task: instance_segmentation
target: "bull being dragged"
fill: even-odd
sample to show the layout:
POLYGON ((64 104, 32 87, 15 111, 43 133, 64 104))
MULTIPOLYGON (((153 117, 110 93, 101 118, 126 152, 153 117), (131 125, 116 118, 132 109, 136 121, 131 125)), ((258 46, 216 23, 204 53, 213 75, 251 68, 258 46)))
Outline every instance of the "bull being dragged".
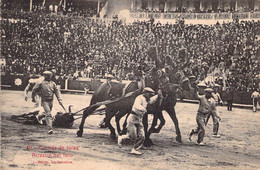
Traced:
MULTIPOLYGON (((11 118, 13 121, 29 125, 46 125, 45 115, 43 109, 39 107, 38 107, 27 113, 25 113, 21 115, 12 115, 11 118)), ((74 115, 75 114, 71 113, 71 106, 69 106, 69 111, 68 113, 56 112, 58 113, 54 116, 53 125, 54 127, 65 128, 71 128, 73 125, 75 118, 74 120, 74 115)))

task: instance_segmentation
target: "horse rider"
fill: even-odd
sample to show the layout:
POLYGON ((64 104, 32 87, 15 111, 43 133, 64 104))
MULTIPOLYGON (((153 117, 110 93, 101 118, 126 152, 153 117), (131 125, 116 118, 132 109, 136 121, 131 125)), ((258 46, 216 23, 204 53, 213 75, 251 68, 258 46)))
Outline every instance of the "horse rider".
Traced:
MULTIPOLYGON (((38 75, 33 74, 31 78, 30 78, 28 83, 24 91, 25 102, 26 101, 28 101, 29 96, 28 94, 30 90, 32 90, 35 85, 36 84, 42 82, 44 78, 42 77, 36 76, 38 75)), ((31 96, 32 100, 32 102, 36 103, 34 104, 34 108, 36 108, 40 106, 41 97, 39 93, 34 93, 36 94, 31 96)))
POLYGON ((147 111, 147 105, 153 103, 157 100, 158 96, 159 95, 154 95, 155 91, 148 87, 143 88, 143 94, 137 96, 132 107, 132 111, 128 118, 127 123, 127 133, 126 135, 118 136, 118 146, 122 148, 122 140, 131 138, 129 139, 135 140, 135 143, 130 153, 133 154, 137 155, 141 155, 142 153, 138 151, 142 146, 144 142, 144 129, 142 121, 144 115, 147 111))
MULTIPOLYGON (((219 137, 221 136, 218 134, 219 126, 219 122, 221 119, 217 110, 215 111, 217 112, 212 112, 209 114, 207 116, 205 124, 207 125, 208 121, 210 117, 211 116, 212 116, 213 124, 213 133, 212 137, 220 138, 219 137)), ((212 95, 213 99, 215 100, 216 106, 216 108, 218 104, 223 104, 223 102, 221 98, 219 92, 218 94, 218 89, 219 85, 214 85, 212 95)))
POLYGON ((52 124, 53 120, 51 113, 53 105, 54 94, 55 94, 58 100, 60 105, 63 106, 62 103, 62 101, 60 91, 57 87, 56 83, 51 80, 52 78, 52 72, 50 71, 43 71, 44 79, 41 83, 35 85, 32 91, 33 94, 37 92, 40 92, 41 94, 41 103, 44 109, 46 116, 45 116, 47 127, 48 125, 48 134, 52 134, 53 132, 52 124))
POLYGON ((204 89, 205 95, 199 95, 197 88, 199 87, 196 87, 196 89, 195 98, 196 98, 200 101, 199 106, 196 117, 197 127, 198 125, 197 129, 193 129, 190 134, 189 137, 190 141, 193 134, 198 134, 198 138, 197 143, 199 145, 204 145, 203 141, 205 134, 205 129, 206 123, 205 125, 205 120, 208 114, 214 113, 215 115, 216 109, 216 103, 212 96, 213 89, 209 88, 204 89))

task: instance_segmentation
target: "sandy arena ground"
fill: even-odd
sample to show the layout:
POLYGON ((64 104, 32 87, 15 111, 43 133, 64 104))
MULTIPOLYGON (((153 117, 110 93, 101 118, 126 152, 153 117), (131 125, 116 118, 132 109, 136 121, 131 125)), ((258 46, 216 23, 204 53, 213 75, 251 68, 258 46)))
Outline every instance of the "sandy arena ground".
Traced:
MULTIPOLYGON (((191 129, 196 127, 195 117, 198 104, 182 103, 177 103, 176 109, 182 135, 183 144, 180 144, 175 141, 175 129, 173 123, 167 114, 163 113, 167 122, 159 134, 153 134, 152 139, 155 145, 148 149, 142 151, 144 154, 140 156, 136 156, 128 154, 131 149, 132 145, 131 141, 124 143, 123 148, 118 147, 116 142, 109 138, 109 129, 99 129, 97 125, 103 117, 102 115, 94 115, 87 118, 84 131, 83 137, 80 138, 75 135, 81 120, 76 120, 72 129, 55 128, 54 135, 46 135, 47 129, 44 125, 24 125, 10 120, 11 115, 19 115, 31 109, 33 105, 32 102, 25 102, 21 91, 14 91, 0 90, 1 122, 1 170, 12 169, 52 169, 56 168, 63 169, 87 169, 96 170, 103 169, 107 170, 128 169, 260 169, 260 112, 252 112, 252 110, 235 108, 230 112, 223 106, 218 107, 222 120, 220 123, 220 132, 221 138, 212 138, 212 119, 206 129, 206 135, 204 141, 207 146, 199 146, 195 145, 196 138, 194 135, 192 143, 188 139, 188 134, 191 129), (45 155, 51 157, 39 157, 40 154, 45 155), (60 146, 65 148, 59 149, 60 146)), ((65 106, 73 105, 73 111, 77 111, 89 105, 91 95, 80 95, 64 94, 62 95, 65 106)), ((62 110, 55 99, 54 106, 57 110, 62 110)), ((153 116, 149 116, 150 123, 153 116)), ((115 124, 112 118, 113 126, 115 124)))

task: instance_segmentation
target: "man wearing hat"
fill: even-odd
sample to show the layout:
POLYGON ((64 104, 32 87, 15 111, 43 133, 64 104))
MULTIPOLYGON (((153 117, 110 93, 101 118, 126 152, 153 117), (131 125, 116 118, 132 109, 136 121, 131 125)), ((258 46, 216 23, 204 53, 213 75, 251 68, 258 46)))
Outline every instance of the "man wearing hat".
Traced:
POLYGON ((46 115, 46 123, 49 129, 48 134, 52 134, 53 133, 52 124, 52 117, 51 113, 53 105, 53 98, 54 94, 55 94, 59 102, 59 104, 63 106, 62 103, 62 101, 59 89, 58 90, 56 83, 51 80, 52 78, 52 72, 50 71, 43 71, 44 79, 42 82, 35 85, 32 91, 32 94, 39 92, 40 93, 42 98, 41 101, 43 107, 46 115))
POLYGON ((205 133, 205 120, 208 114, 217 112, 216 111, 216 105, 215 101, 212 97, 212 94, 210 94, 214 91, 210 88, 206 88, 205 91, 204 89, 205 95, 199 95, 197 90, 196 89, 195 97, 200 101, 199 106, 199 108, 196 117, 196 121, 198 126, 197 129, 193 129, 190 134, 189 137, 190 141, 193 134, 198 134, 198 138, 197 143, 199 145, 204 145, 203 142, 202 143, 205 133))
POLYGON ((157 100, 158 96, 159 95, 154 95, 155 91, 148 87, 145 87, 144 90, 143 94, 137 96, 132 107, 132 111, 128 118, 127 123, 127 135, 118 136, 118 146, 121 147, 122 145, 122 140, 131 138, 129 139, 135 140, 135 143, 133 148, 130 153, 133 154, 137 155, 141 155, 142 153, 138 151, 142 146, 144 142, 144 129, 142 121, 143 119, 144 114, 147 112, 147 105, 150 104, 154 103, 157 100))

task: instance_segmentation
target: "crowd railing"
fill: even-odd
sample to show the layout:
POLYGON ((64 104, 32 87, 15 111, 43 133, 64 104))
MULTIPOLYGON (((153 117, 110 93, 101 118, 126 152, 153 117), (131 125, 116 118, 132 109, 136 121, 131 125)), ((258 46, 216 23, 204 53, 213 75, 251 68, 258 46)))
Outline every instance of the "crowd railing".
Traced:
POLYGON ((93 17, 90 19, 94 22, 102 24, 107 24, 105 25, 110 24, 111 24, 111 23, 119 20, 112 18, 101 18, 93 17))

